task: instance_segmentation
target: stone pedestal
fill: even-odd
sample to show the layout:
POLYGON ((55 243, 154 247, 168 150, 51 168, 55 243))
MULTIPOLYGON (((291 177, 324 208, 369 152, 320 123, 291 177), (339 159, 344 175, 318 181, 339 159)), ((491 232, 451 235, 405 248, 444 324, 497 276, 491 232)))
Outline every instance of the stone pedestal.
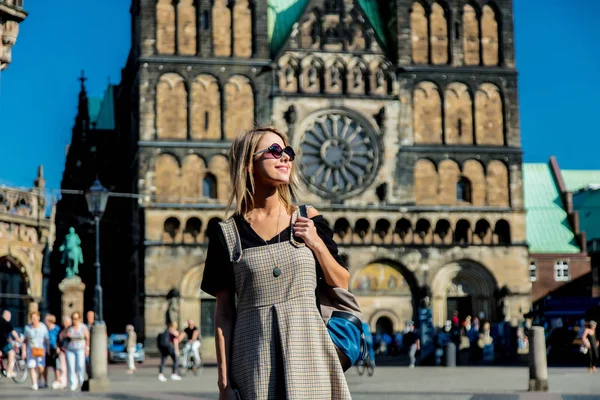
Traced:
POLYGON ((62 300, 62 315, 72 316, 70 315, 76 311, 80 313, 83 318, 84 312, 84 300, 83 302, 85 285, 79 276, 72 276, 74 277, 66 278, 59 284, 59 288, 62 294, 61 298, 62 300))
POLYGON ((106 392, 109 390, 110 384, 108 377, 107 341, 107 334, 106 325, 103 323, 97 323, 91 327, 90 360, 90 378, 83 386, 83 390, 91 392, 106 392))

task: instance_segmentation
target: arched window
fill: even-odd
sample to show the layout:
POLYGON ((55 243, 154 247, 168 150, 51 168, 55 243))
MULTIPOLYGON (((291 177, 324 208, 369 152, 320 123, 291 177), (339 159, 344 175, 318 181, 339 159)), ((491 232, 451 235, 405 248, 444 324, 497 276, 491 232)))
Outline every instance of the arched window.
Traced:
POLYGON ((217 187, 216 178, 211 174, 206 174, 203 180, 203 192, 202 192, 204 197, 215 199, 217 198, 217 187))
POLYGON ((199 218, 195 217, 193 217, 188 219, 185 226, 185 230, 184 232, 188 234, 193 238, 194 242, 196 242, 201 231, 202 227, 202 222, 199 218))
POLYGON ((471 184, 469 180, 465 177, 461 177, 456 186, 457 202, 464 202, 471 203, 471 184))
POLYGON ((180 228, 181 225, 179 220, 178 219, 174 217, 170 217, 165 221, 163 231, 174 241, 179 232, 180 228))

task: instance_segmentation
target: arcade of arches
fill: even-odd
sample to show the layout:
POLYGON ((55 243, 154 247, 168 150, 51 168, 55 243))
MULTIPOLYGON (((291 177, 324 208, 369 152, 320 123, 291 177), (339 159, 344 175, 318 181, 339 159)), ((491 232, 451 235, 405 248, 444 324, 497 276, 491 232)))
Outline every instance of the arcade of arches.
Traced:
POLYGON ((488 320, 495 321, 507 318, 499 308, 503 299, 498 298, 499 288, 497 279, 489 269, 478 263, 467 259, 448 263, 434 270, 431 275, 424 275, 419 272, 412 272, 396 262, 378 262, 370 264, 352 274, 350 288, 357 296, 363 312, 363 319, 370 324, 371 329, 391 333, 403 330, 408 322, 417 318, 417 308, 423 304, 423 281, 431 290, 431 299, 428 299, 433 315, 434 326, 443 326, 445 321, 451 318, 453 312, 458 311, 461 318, 478 315, 482 312, 488 320))

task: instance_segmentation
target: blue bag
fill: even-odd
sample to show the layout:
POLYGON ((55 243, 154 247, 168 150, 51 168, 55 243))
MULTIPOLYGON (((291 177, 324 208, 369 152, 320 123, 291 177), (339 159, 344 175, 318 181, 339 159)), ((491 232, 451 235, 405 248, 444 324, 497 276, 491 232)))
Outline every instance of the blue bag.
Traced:
MULTIPOLYGON (((332 287, 321 279, 318 283, 317 303, 322 317, 327 327, 330 336, 335 346, 344 371, 350 369, 357 361, 365 359, 368 350, 361 320, 362 314, 358 303, 354 295, 344 288, 332 287)), ((300 207, 300 215, 308 218, 307 207, 304 205, 300 207)))

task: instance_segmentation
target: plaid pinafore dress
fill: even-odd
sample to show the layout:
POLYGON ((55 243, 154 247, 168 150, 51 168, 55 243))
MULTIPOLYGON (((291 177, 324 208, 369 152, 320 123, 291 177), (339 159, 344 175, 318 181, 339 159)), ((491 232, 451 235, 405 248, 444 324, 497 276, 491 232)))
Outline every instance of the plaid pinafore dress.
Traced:
MULTIPOLYGON (((220 223, 234 268, 235 286, 237 297, 237 314, 232 341, 230 378, 234 386, 239 390, 242 400, 282 399, 277 395, 278 385, 277 380, 283 377, 287 399, 312 400, 352 399, 334 346, 316 306, 315 291, 317 285, 314 255, 308 247, 296 241, 290 231, 290 241, 243 249, 235 221, 231 218, 220 223)), ((293 226, 298 214, 297 210, 292 216, 290 230, 293 226)))

